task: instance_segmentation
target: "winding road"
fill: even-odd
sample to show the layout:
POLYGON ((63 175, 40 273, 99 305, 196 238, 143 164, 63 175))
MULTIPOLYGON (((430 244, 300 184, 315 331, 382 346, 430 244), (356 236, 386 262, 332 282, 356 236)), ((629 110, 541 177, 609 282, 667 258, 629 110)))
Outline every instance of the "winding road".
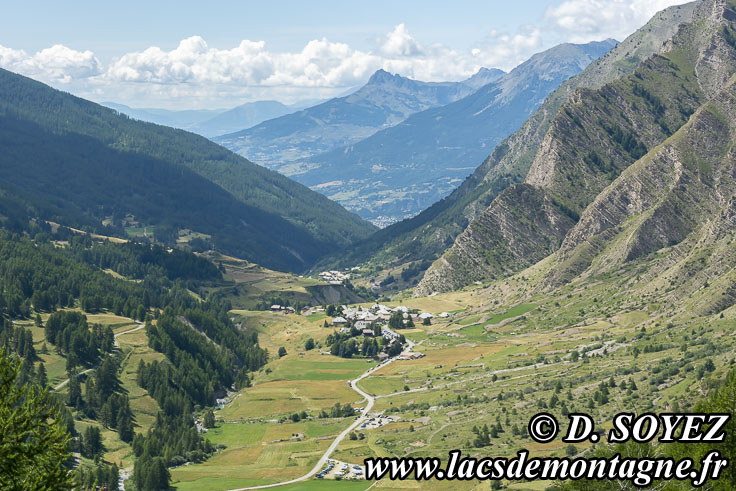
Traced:
MULTIPOLYGON (((142 322, 133 321, 137 323, 137 327, 115 334, 114 335, 114 347, 119 348, 118 342, 117 340, 119 336, 142 330, 145 326, 142 322)), ((130 475, 130 468, 126 469, 121 469, 121 473, 119 477, 118 485, 119 489, 124 489, 124 482, 130 475)), ((52 389, 55 391, 59 390, 69 383, 69 378, 67 378, 52 389)), ((74 452, 74 457, 77 463, 80 463, 81 458, 78 452, 74 452)), ((78 375, 87 373, 97 368, 96 366, 78 373, 78 375)), ((109 354, 111 357, 112 353, 109 354)))
MULTIPOLYGON (((137 322, 138 326, 132 329, 115 334, 114 335, 114 347, 119 348, 117 338, 122 335, 127 334, 138 331, 144 328, 145 326, 142 322, 137 322)), ((69 381, 69 377, 63 381, 53 388, 54 391, 57 391, 64 387, 69 381)), ((97 367, 93 367, 79 372, 77 375, 85 374, 95 369, 97 367)))
MULTIPOLYGON (((271 488, 301 482, 311 478, 315 475, 324 467, 331 455, 350 432, 361 425, 366 419, 375 402, 375 397, 367 393, 358 387, 357 383, 374 372, 379 367, 383 367, 396 360, 397 356, 389 359, 381 365, 374 365, 358 377, 350 381, 350 385, 352 389, 364 398, 367 402, 359 417, 346 429, 338 435, 312 469, 306 474, 297 478, 282 482, 243 488, 237 488, 229 491, 242 491, 271 488)), ((411 352, 415 344, 407 339, 407 345, 401 353, 411 352)))

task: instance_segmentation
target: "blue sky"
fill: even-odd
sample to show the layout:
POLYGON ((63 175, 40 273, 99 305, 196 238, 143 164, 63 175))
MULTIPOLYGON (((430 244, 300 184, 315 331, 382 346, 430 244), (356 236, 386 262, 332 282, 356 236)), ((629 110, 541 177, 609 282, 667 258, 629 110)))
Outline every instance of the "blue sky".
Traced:
POLYGON ((613 37, 621 40, 649 19, 657 10, 683 0, 630 0, 420 1, 375 0, 368 2, 322 1, 239 2, 147 1, 108 2, 77 0, 70 2, 25 0, 4 5, 0 25, 0 66, 29 76, 95 101, 111 100, 139 107, 198 108, 228 107, 251 100, 276 99, 284 102, 333 96, 362 83, 379 67, 420 80, 460 80, 483 66, 509 70, 529 56, 561 42, 585 42, 613 37))
POLYGON ((437 1, 411 2, 376 0, 367 2, 325 1, 283 1, 262 2, 240 1, 215 2, 187 1, 147 1, 105 2, 87 0, 70 2, 26 0, 5 5, 0 23, 0 37, 6 46, 38 51, 58 42, 79 50, 87 49, 94 43, 97 55, 117 55, 121 50, 144 49, 151 45, 174 49, 180 40, 193 35, 201 35, 212 47, 227 48, 244 39, 265 40, 275 50, 292 50, 300 48, 309 40, 323 37, 347 43, 359 49, 368 49, 375 36, 387 32, 400 23, 408 24, 415 36, 426 42, 438 42, 459 48, 468 47, 493 28, 514 31, 518 26, 538 20, 551 2, 543 0, 528 0, 514 4, 499 0, 462 2, 437 1))

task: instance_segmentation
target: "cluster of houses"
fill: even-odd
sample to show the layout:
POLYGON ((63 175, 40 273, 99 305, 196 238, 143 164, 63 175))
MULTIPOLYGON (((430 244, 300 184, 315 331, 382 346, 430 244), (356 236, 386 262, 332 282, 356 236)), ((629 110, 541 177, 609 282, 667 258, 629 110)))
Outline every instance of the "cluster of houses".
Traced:
MULTIPOLYGON (((342 315, 332 318, 332 326, 340 328, 339 333, 349 333, 356 329, 362 332, 363 336, 370 337, 377 335, 372 326, 377 325, 381 326, 380 335, 390 344, 399 340, 400 335, 388 325, 390 319, 397 313, 401 313, 403 318, 402 322, 406 326, 418 323, 423 323, 425 319, 431 319, 435 316, 430 313, 413 311, 404 305, 393 308, 380 304, 376 304, 368 309, 362 309, 361 307, 353 308, 346 306, 342 306, 342 315)), ((413 352, 401 354, 401 359, 408 360, 423 357, 423 353, 413 352)), ((384 361, 389 356, 385 353, 379 353, 376 358, 380 361, 384 361)))
POLYGON ((366 310, 359 308, 351 308, 347 306, 342 306, 342 315, 332 319, 332 325, 338 327, 346 325, 349 323, 359 329, 369 328, 372 323, 385 324, 390 320, 391 316, 398 312, 403 314, 403 320, 404 324, 408 324, 410 319, 414 323, 421 323, 427 319, 433 319, 434 315, 426 312, 422 313, 411 311, 407 306, 400 306, 393 308, 380 304, 376 304, 366 310))
POLYGON ((330 284, 335 285, 339 285, 345 282, 350 280, 352 274, 333 270, 331 271, 326 271, 320 272, 318 276, 324 281, 330 284))
MULTIPOLYGON (((381 335, 389 344, 395 340, 399 340, 399 334, 394 331, 388 327, 382 324, 381 329, 381 335)), ((356 329, 360 330, 364 336, 373 337, 375 334, 374 330, 367 326, 359 327, 356 325, 356 329)), ((344 334, 349 333, 353 330, 349 327, 345 326, 340 328, 339 332, 344 334)), ((338 325, 343 325, 346 323, 342 323, 338 325)))
POLYGON ((281 312, 287 314, 293 314, 296 312, 295 309, 289 306, 285 306, 276 304, 272 305, 271 304, 270 311, 273 312, 281 312))

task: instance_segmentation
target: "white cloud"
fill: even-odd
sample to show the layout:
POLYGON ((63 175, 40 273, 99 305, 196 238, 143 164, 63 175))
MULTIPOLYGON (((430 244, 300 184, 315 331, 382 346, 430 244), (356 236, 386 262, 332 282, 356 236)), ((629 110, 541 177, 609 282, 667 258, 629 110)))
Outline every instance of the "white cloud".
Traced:
POLYGON ((380 64, 380 60, 374 56, 354 50, 344 43, 333 43, 325 39, 309 41, 299 53, 277 53, 267 50, 264 42, 243 41, 235 48, 223 50, 209 47, 203 38, 195 36, 182 40, 176 49, 167 52, 155 47, 139 52, 126 54, 111 64, 102 78, 108 82, 121 83, 131 82, 161 84, 213 84, 237 87, 269 87, 280 86, 311 87, 344 87, 364 80, 369 69, 380 64))
POLYGON ((91 51, 80 52, 61 45, 55 45, 30 56, 22 50, 15 50, 0 46, 0 66, 4 68, 47 81, 65 84, 77 79, 93 77, 101 73, 102 68, 100 63, 91 51))
POLYGON ((421 44, 413 37, 405 24, 398 24, 384 36, 376 38, 374 50, 362 50, 323 38, 310 41, 300 50, 291 52, 271 51, 264 41, 244 40, 234 47, 224 49, 212 47, 200 36, 192 36, 181 41, 176 48, 167 51, 157 47, 126 53, 103 66, 92 51, 76 51, 62 45, 56 45, 33 54, 0 46, 0 66, 99 101, 112 100, 136 106, 177 107, 227 107, 250 100, 274 98, 288 103, 298 99, 331 97, 366 81, 375 70, 382 68, 394 73, 424 81, 459 80, 468 77, 482 67, 494 67, 509 70, 535 53, 563 41, 584 42, 612 37, 620 40, 646 22, 657 10, 685 0, 564 0, 548 9, 538 25, 521 26, 515 33, 493 31, 469 49, 460 51, 440 44, 421 44))
POLYGON ((420 46, 409 33, 405 25, 403 23, 396 26, 393 31, 388 34, 382 41, 379 50, 384 56, 391 57, 415 56, 423 52, 420 46))
POLYGON ((552 28, 560 31, 565 38, 573 42, 585 42, 610 37, 622 40, 644 24, 657 12, 669 6, 686 3, 691 0, 567 0, 556 6, 549 7, 545 14, 545 19, 551 24, 552 28))
POLYGON ((528 59, 531 55, 544 49, 542 39, 542 33, 539 28, 531 25, 521 27, 519 31, 515 34, 500 33, 494 30, 490 32, 481 49, 475 48, 472 52, 476 62, 479 66, 509 69, 528 59))
POLYGON ((193 36, 182 40, 176 48, 168 51, 155 47, 124 54, 103 67, 91 51, 78 52, 60 45, 30 55, 22 51, 0 46, 0 66, 52 84, 65 84, 66 89, 96 100, 113 100, 136 105, 222 107, 249 100, 275 98, 288 102, 295 99, 329 97, 364 82, 379 68, 420 80, 431 81, 457 80, 470 76, 483 66, 510 69, 538 50, 541 44, 539 30, 525 29, 514 35, 493 34, 481 44, 466 52, 460 52, 439 44, 423 46, 413 38, 403 23, 377 41, 375 50, 363 51, 355 49, 345 43, 333 42, 323 38, 310 41, 298 52, 277 52, 269 50, 264 41, 245 40, 232 49, 211 48, 201 36, 193 36))

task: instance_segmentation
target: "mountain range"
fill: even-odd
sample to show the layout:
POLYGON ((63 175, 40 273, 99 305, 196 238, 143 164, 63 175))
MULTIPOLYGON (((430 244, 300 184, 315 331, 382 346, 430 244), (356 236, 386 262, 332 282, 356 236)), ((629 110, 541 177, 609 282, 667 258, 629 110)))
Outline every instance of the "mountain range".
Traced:
POLYGON ((509 186, 523 181, 551 124, 563 104, 580 88, 596 88, 632 73, 640 63, 658 51, 664 43, 676 33, 680 24, 691 21, 695 7, 693 3, 669 8, 658 13, 644 26, 555 90, 519 130, 500 143, 486 160, 449 195, 412 218, 404 220, 383 229, 346 251, 325 260, 324 266, 367 264, 386 269, 402 267, 412 271, 411 282, 422 276, 425 267, 445 252, 472 221, 482 213, 499 193, 509 186))
POLYGON ((116 110, 133 118, 140 120, 187 130, 209 138, 229 133, 253 126, 267 120, 291 113, 311 104, 310 102, 285 105, 277 101, 271 101, 265 100, 246 103, 227 110, 171 110, 151 108, 132 108, 122 104, 111 102, 104 102, 102 105, 116 110))
POLYGON ((614 46, 617 41, 609 40, 580 45, 563 44, 533 56, 510 72, 480 87, 474 92, 452 103, 413 114, 399 124, 380 131, 357 143, 308 158, 300 162, 300 170, 289 176, 300 182, 322 192, 368 220, 377 220, 380 216, 393 222, 414 215, 447 195, 482 162, 501 140, 515 131, 560 84, 583 69, 614 46))
MULTIPOLYGON (((698 89, 703 70, 690 59, 707 57, 707 49, 685 53, 687 61, 665 57, 670 45, 683 37, 681 25, 696 19, 696 8, 692 4, 668 8, 619 45, 612 40, 584 45, 561 45, 537 55, 509 73, 485 69, 461 83, 422 83, 378 70, 366 85, 349 95, 261 123, 237 135, 238 140, 306 119, 338 127, 357 112, 372 136, 327 155, 358 155, 405 134, 403 151, 411 153, 421 145, 410 134, 429 134, 437 144, 463 140, 463 128, 486 128, 468 137, 483 148, 483 138, 513 120, 520 129, 497 145, 492 154, 450 194, 417 215, 379 231, 324 197, 193 134, 139 121, 5 71, 2 98, 3 136, 10 150, 4 157, 7 167, 15 169, 2 182, 5 194, 2 213, 7 222, 41 217, 81 228, 101 230, 116 224, 111 218, 131 215, 160 232, 190 230, 209 238, 210 245, 277 269, 302 270, 312 267, 345 266, 366 263, 385 269, 400 267, 410 269, 415 282, 430 262, 436 259, 417 288, 417 295, 444 291, 518 271, 556 252, 589 206, 624 170, 679 130, 693 113, 715 95, 698 89), (109 192, 110 198, 99 192, 82 192, 94 186, 109 192), (82 176, 75 184, 63 178, 70 173, 82 176), (67 183, 58 190, 47 186, 52 180, 67 183), (200 206, 182 201, 181 194, 189 194, 200 206), (368 128, 379 120, 387 129, 368 128), (524 111, 534 114, 522 125, 524 111), (679 80, 678 71, 694 75, 679 80)), ((341 165, 326 165, 319 174, 330 180, 341 165)), ((459 155, 483 151, 461 142, 459 155)), ((367 195, 357 171, 352 178, 361 195, 367 195)), ((399 167, 395 173, 411 180, 411 173, 399 167)), ((307 183, 324 191, 326 182, 307 183)), ((413 174, 429 173, 418 167, 413 174)), ((329 145, 324 141, 307 145, 329 145)))
POLYGON ((134 108, 127 105, 109 101, 100 103, 103 106, 113 109, 130 117, 139 120, 182 129, 186 129, 194 125, 212 118, 225 111, 221 109, 208 109, 174 110, 155 108, 134 108))
POLYGON ((216 142, 260 164, 289 176, 303 172, 305 164, 297 161, 324 152, 359 141, 384 128, 395 125, 418 111, 447 104, 461 98, 487 83, 503 75, 500 69, 483 69, 470 78, 462 82, 450 82, 432 83, 416 81, 380 70, 374 73, 364 86, 347 96, 336 98, 291 114, 267 121, 248 129, 215 138, 216 142))

